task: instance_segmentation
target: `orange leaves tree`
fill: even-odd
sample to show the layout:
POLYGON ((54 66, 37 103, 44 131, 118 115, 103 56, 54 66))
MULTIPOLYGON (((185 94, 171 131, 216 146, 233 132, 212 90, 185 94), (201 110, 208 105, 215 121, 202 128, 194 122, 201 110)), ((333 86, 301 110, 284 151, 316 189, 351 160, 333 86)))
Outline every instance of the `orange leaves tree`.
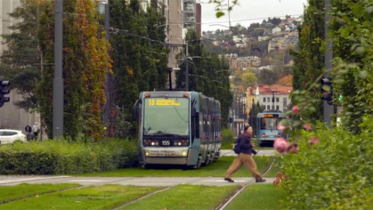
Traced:
POLYGON ((278 80, 276 84, 278 85, 291 86, 292 86, 293 77, 292 75, 288 75, 288 76, 283 77, 279 80, 278 80))
MULTIPOLYGON (((99 25, 99 16, 97 9, 97 3, 90 0, 72 0, 70 1, 64 1, 63 38, 63 67, 64 89, 64 136, 68 136, 73 139, 79 135, 85 135, 93 137, 97 140, 103 135, 103 128, 101 120, 101 105, 105 103, 105 95, 103 90, 106 77, 106 72, 111 71, 110 58, 107 52, 109 44, 105 39, 105 35, 102 26, 99 25)), ((41 45, 41 49, 45 57, 45 63, 54 63, 54 3, 50 1, 43 11, 40 17, 40 23, 39 38, 41 45)), ((44 117, 45 123, 48 129, 47 132, 49 137, 52 137, 53 107, 52 108, 53 94, 53 83, 54 68, 50 67, 43 70, 42 79, 38 87, 38 95, 40 99, 41 113, 44 117)))
POLYGON ((110 45, 108 41, 105 38, 105 32, 101 26, 99 26, 99 17, 97 14, 96 5, 90 0, 77 0, 76 10, 79 15, 77 19, 77 25, 81 30, 79 43, 81 43, 81 50, 83 50, 86 61, 82 67, 83 77, 82 76, 83 83, 82 92, 84 96, 85 103, 89 104, 84 111, 85 116, 83 117, 88 129, 85 133, 88 133, 96 139, 97 139, 103 136, 103 128, 101 120, 101 106, 106 103, 106 100, 104 90, 104 86, 107 72, 111 73, 111 66, 109 54, 107 52, 110 45))

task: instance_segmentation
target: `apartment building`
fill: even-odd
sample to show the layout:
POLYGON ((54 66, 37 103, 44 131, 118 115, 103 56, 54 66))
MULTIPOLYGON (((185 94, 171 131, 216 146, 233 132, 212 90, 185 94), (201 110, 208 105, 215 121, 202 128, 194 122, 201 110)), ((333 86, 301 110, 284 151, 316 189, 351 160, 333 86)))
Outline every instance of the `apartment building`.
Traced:
MULTIPOLYGON (((9 95, 10 99, 10 103, 5 103, 3 107, 0 108, 0 128, 4 128, 21 130, 23 131, 25 126, 28 125, 32 126, 36 122, 40 122, 40 115, 37 113, 31 113, 19 108, 14 105, 14 103, 22 99, 22 95, 18 94, 16 90, 12 90, 9 95)), ((12 32, 8 27, 14 25, 17 21, 9 16, 9 13, 13 12, 15 8, 19 7, 21 4, 21 0, 0 0, 0 34, 9 34, 12 32)), ((2 44, 2 38, 0 37, 1 44, 0 45, 0 53, 7 49, 6 45, 2 44)), ((9 78, 2 78, 0 74, 0 78, 5 80, 9 78)))
POLYGON ((251 87, 247 88, 246 97, 247 95, 247 101, 246 105, 247 105, 246 109, 248 114, 249 114, 253 103, 255 103, 259 102, 259 103, 266 111, 271 110, 275 110, 283 112, 283 113, 286 112, 291 102, 289 96, 293 89, 293 87, 291 86, 283 86, 277 85, 269 86, 263 85, 259 85, 256 87, 251 87), (274 102, 273 100, 274 97, 274 102))
POLYGON ((196 3, 196 0, 183 0, 183 14, 184 28, 188 30, 195 30, 198 38, 201 38, 201 12, 201 5, 200 3, 196 3))

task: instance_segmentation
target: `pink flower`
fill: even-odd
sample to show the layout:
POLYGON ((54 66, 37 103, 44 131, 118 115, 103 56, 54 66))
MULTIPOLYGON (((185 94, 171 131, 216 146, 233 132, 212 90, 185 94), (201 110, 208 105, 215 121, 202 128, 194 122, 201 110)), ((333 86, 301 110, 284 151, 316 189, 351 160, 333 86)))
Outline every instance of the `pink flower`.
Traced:
POLYGON ((309 142, 311 145, 319 143, 319 139, 314 136, 311 136, 311 141, 309 142))
POLYGON ((290 145, 287 150, 288 150, 288 152, 294 153, 294 154, 298 152, 299 148, 298 144, 297 143, 293 143, 295 144, 290 145))
POLYGON ((283 138, 276 138, 274 142, 274 147, 276 151, 280 153, 284 153, 287 149, 289 147, 289 143, 283 138))
POLYGON ((299 112, 299 107, 297 106, 293 106, 292 111, 294 112, 292 113, 298 114, 299 112))
POLYGON ((283 131, 287 128, 281 124, 278 124, 277 129, 281 131, 283 133, 285 132, 283 131))
POLYGON ((306 124, 302 127, 305 127, 303 128, 309 131, 313 130, 312 129, 311 125, 307 124, 306 124))
POLYGON ((307 83, 305 81, 304 80, 302 84, 303 84, 304 87, 307 83))

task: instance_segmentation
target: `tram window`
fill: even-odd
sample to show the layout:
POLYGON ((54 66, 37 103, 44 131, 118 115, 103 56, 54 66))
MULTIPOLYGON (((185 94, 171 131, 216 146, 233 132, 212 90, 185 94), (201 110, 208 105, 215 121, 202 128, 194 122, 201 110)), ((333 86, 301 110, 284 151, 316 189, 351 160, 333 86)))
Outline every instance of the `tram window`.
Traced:
POLYGON ((196 134, 195 138, 199 138, 200 134, 199 118, 199 113, 196 113, 195 120, 194 118, 195 126, 195 136, 196 134))
POLYGON ((280 121, 280 119, 274 118, 262 118, 261 121, 261 129, 277 129, 277 126, 280 121))
POLYGON ((204 125, 203 118, 203 114, 202 112, 199 116, 199 120, 200 134, 201 132, 203 137, 204 133, 203 135, 204 130, 204 125))

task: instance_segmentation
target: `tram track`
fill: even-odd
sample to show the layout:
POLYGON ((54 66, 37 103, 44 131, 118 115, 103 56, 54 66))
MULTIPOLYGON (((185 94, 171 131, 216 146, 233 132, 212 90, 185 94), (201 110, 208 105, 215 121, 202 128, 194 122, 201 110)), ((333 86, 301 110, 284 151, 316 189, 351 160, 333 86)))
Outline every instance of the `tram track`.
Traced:
MULTIPOLYGON (((243 185, 237 190, 230 195, 227 199, 216 208, 214 209, 217 210, 224 210, 234 199, 250 185, 253 185, 251 184, 255 183, 255 179, 252 180, 243 185)), ((268 173, 271 169, 275 160, 275 158, 273 158, 271 162, 267 168, 264 171, 264 172, 260 174, 263 176, 268 173)))
POLYGON ((140 201, 153 195, 159 193, 170 189, 176 186, 169 186, 171 187, 167 187, 153 192, 145 195, 129 202, 127 203, 125 203, 112 209, 113 210, 118 210, 122 208, 138 201, 140 201))

